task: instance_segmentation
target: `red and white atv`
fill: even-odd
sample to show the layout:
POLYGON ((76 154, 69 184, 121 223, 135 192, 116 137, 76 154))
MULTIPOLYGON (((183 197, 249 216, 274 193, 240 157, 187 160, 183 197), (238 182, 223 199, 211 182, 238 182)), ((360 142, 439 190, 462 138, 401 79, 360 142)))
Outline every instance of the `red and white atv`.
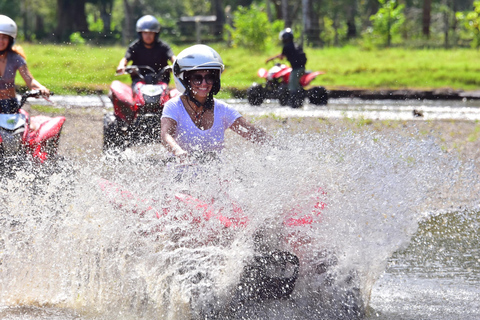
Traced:
POLYGON ((328 102, 328 92, 324 87, 318 86, 309 89, 305 89, 317 76, 325 73, 322 71, 306 71, 300 80, 301 89, 296 95, 296 97, 291 97, 288 87, 289 78, 292 68, 284 64, 276 63, 273 67, 268 70, 264 68, 259 69, 257 73, 260 78, 264 78, 266 80, 265 84, 254 83, 247 91, 247 97, 250 104, 256 106, 261 105, 265 99, 278 99, 280 105, 286 105, 290 104, 293 108, 301 107, 305 98, 308 97, 310 103, 317 105, 326 105, 328 102))
POLYGON ((169 89, 167 84, 162 80, 164 73, 171 71, 171 66, 167 66, 157 73, 150 66, 139 66, 133 65, 126 67, 125 73, 138 75, 141 80, 135 84, 133 91, 131 86, 117 80, 113 81, 110 87, 109 96, 113 104, 114 109, 114 113, 107 113, 104 118, 104 130, 103 150, 106 151, 113 148, 124 149, 133 144, 139 144, 160 141, 160 120, 162 113, 164 104, 173 97, 181 93, 176 89, 169 89))
POLYGON ((43 163, 56 157, 60 135, 65 120, 65 116, 52 117, 40 115, 31 117, 26 111, 21 108, 25 103, 28 98, 33 97, 37 98, 41 96, 40 91, 29 91, 22 95, 18 113, 10 114, 0 114, 0 161, 3 167, 8 164, 17 165, 25 161, 30 161, 43 163))

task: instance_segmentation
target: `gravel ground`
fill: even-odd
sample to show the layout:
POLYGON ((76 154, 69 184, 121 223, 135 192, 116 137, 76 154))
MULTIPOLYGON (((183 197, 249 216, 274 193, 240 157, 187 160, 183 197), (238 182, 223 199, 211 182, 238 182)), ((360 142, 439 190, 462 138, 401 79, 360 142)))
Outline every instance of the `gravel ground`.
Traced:
MULTIPOLYGON (((410 136, 420 140, 432 136, 442 149, 451 152, 458 152, 463 160, 472 159, 478 164, 480 160, 480 124, 473 121, 387 121, 340 119, 301 118, 290 118, 282 119, 271 117, 263 117, 255 118, 246 116, 249 120, 271 132, 282 129, 292 133, 306 132, 311 133, 317 133, 347 130, 358 132, 364 130, 372 130, 382 133, 391 133, 410 136)), ((60 141, 59 154, 71 158, 83 158, 85 154, 97 156, 102 155, 103 116, 106 110, 98 108, 84 108, 66 109, 63 115, 67 116, 60 141)), ((33 115, 40 113, 32 109, 28 105, 24 108, 33 115)), ((60 114, 49 114, 53 116, 60 114)))

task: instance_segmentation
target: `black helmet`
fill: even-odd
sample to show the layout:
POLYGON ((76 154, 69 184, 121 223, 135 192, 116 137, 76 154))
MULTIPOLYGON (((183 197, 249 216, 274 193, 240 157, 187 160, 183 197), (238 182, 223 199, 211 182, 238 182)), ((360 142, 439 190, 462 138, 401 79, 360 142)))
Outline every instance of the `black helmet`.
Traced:
POLYGON ((279 35, 279 39, 283 41, 283 42, 292 41, 293 41, 294 36, 291 28, 286 28, 280 32, 279 35))
POLYGON ((159 33, 161 28, 160 24, 156 18, 154 16, 150 15, 146 15, 138 19, 138 20, 136 24, 136 30, 138 33, 143 32, 152 32, 159 33))

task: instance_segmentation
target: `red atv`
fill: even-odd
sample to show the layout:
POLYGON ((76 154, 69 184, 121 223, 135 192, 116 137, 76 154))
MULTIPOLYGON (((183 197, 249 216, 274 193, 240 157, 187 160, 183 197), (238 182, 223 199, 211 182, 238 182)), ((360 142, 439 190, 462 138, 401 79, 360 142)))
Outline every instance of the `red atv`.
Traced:
MULTIPOLYGON (((178 219, 192 224, 192 231, 198 234, 195 244, 212 244, 225 234, 221 231, 229 230, 240 232, 245 229, 249 223, 249 219, 239 204, 235 203, 218 206, 213 199, 209 201, 202 200, 185 193, 176 193, 172 198, 161 201, 150 199, 144 199, 116 183, 103 179, 98 183, 107 198, 116 208, 140 215, 143 219, 155 217, 160 221, 145 234, 154 234, 168 228, 169 224, 178 219), (175 216, 176 212, 187 212, 179 216, 175 216)), ((249 265, 244 268, 236 294, 236 298, 242 302, 252 300, 260 301, 275 299, 287 299, 292 293, 299 274, 300 264, 299 258, 293 253, 276 249, 266 250, 262 244, 264 240, 262 233, 258 232, 255 236, 256 245, 262 248, 255 256, 249 265)), ((288 212, 283 223, 290 231, 287 241, 292 243, 298 238, 297 227, 308 227, 316 223, 326 205, 322 200, 326 194, 320 189, 312 196, 311 201, 312 209, 306 214, 300 214, 296 211, 288 212)))
POLYGON ((164 104, 171 98, 180 94, 178 90, 174 89, 170 90, 167 84, 161 80, 164 74, 171 71, 171 66, 167 66, 157 73, 150 66, 140 66, 132 65, 125 68, 125 73, 137 75, 141 80, 135 84, 134 88, 117 80, 113 81, 110 87, 109 96, 113 104, 114 109, 114 113, 107 113, 104 118, 104 136, 103 151, 116 148, 122 150, 133 144, 139 144, 160 141, 160 120, 164 104))
POLYGON ((288 105, 291 100, 291 107, 297 108, 303 106, 303 100, 308 96, 310 103, 317 105, 326 105, 328 102, 328 91, 323 87, 319 86, 310 88, 309 90, 303 89, 313 81, 318 75, 325 73, 322 71, 306 71, 299 81, 302 88, 295 100, 291 99, 288 84, 290 74, 292 69, 284 64, 276 63, 273 67, 268 70, 264 68, 259 69, 257 73, 259 77, 267 79, 265 85, 254 83, 247 91, 247 97, 250 104, 256 106, 261 105, 265 99, 278 99, 281 106, 282 105, 288 105))
MULTIPOLYGON (((41 115, 30 117, 26 110, 20 109, 16 114, 0 114, 0 160, 2 167, 9 164, 16 165, 25 161, 32 161, 42 163, 50 159, 54 159, 57 153, 59 138, 66 117, 60 116, 53 118, 41 115)), ((23 106, 28 98, 33 97, 39 98, 41 95, 40 91, 33 90, 22 95, 20 103, 20 108, 23 106)))

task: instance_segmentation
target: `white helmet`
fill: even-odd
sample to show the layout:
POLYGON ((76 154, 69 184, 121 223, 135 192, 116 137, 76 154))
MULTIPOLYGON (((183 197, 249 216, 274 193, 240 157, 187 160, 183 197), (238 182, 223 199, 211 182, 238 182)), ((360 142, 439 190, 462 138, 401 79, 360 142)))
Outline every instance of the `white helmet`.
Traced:
POLYGON ((220 76, 224 69, 224 65, 221 57, 214 49, 206 45, 198 44, 185 49, 178 55, 173 65, 174 80, 177 89, 183 94, 188 86, 185 81, 185 72, 196 70, 218 70, 218 78, 213 86, 211 91, 214 95, 217 94, 220 89, 220 76))
POLYGON ((0 15, 0 34, 4 34, 9 36, 13 38, 13 40, 15 40, 17 35, 17 26, 15 22, 10 18, 9 17, 4 15, 0 15))

